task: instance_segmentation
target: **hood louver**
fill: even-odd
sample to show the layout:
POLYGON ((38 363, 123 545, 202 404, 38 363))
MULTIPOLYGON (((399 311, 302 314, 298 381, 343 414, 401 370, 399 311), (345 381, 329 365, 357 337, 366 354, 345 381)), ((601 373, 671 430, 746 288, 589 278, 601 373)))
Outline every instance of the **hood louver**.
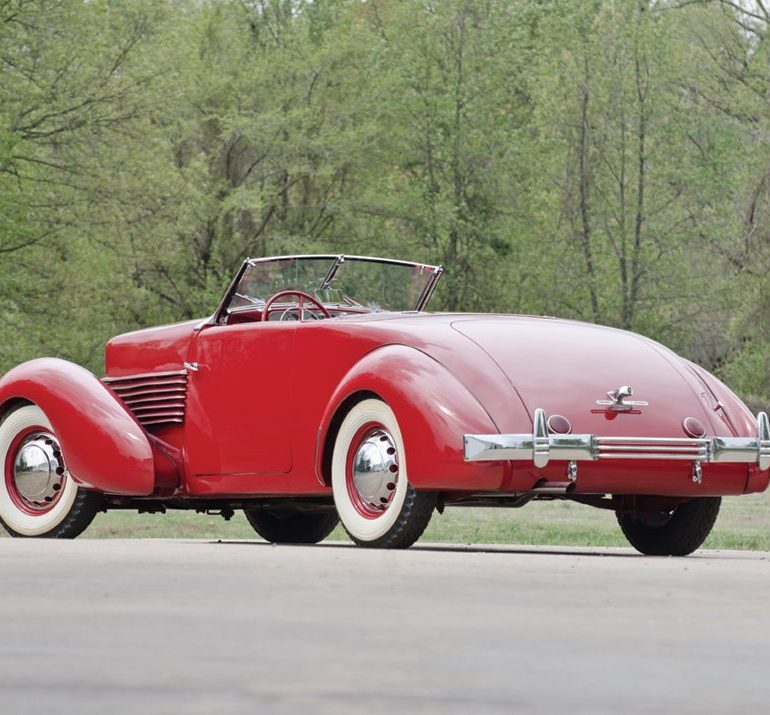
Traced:
POLYGON ((117 378, 104 378, 103 382, 124 402, 140 424, 144 426, 184 422, 187 387, 187 372, 183 371, 151 373, 117 378))

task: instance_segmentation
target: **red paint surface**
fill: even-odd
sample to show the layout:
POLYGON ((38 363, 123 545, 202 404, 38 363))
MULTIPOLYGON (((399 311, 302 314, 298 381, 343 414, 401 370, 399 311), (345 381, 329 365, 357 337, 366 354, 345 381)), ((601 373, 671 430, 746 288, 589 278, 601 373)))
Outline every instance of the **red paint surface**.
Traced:
POLYGON ((202 320, 194 320, 177 324, 155 327, 128 333, 115 337, 107 343, 105 351, 106 373, 107 377, 124 377, 146 372, 162 372, 178 370, 187 358, 190 340, 195 328, 202 320))
POLYGON ((192 337, 190 362, 197 362, 200 370, 189 373, 184 442, 188 479, 196 479, 196 475, 238 474, 251 476, 251 485, 259 484, 254 475, 289 473, 292 465, 291 433, 295 376, 294 357, 294 334, 299 323, 295 321, 272 321, 222 326, 206 326, 192 337))
POLYGON ((26 400, 39 406, 49 419, 61 446, 69 473, 78 483, 110 493, 141 496, 149 495, 153 491, 155 476, 153 453, 145 433, 114 395, 90 372, 74 364, 54 358, 43 358, 24 363, 5 374, 0 381, 0 414, 17 399, 26 400))
MULTIPOLYGON (((154 474, 152 449, 144 432, 119 402, 90 373, 60 361, 35 361, 10 372, 0 383, 0 403, 17 396, 40 404, 52 420, 74 474, 88 484, 114 493, 145 494, 164 488, 185 496, 330 494, 325 467, 333 440, 327 439, 341 408, 357 395, 376 394, 389 404, 399 421, 409 465, 410 480, 417 488, 453 492, 529 490, 541 477, 564 482, 565 463, 553 462, 543 470, 526 463, 464 463, 462 436, 467 433, 530 432, 534 408, 566 416, 576 433, 628 436, 682 437, 682 421, 688 416, 702 421, 710 435, 755 435, 753 416, 725 386, 654 342, 626 332, 568 321, 518 316, 388 313, 342 317, 329 320, 247 322, 199 327, 200 320, 115 337, 107 346, 107 374, 114 377, 183 369, 184 361, 198 363, 199 371, 189 373, 185 425, 152 429, 164 450, 163 473, 154 474), (634 398, 650 404, 618 415, 595 403, 623 383, 635 388, 634 398)), ((580 462, 576 493, 653 494, 671 496, 734 494, 765 489, 769 474, 745 465, 703 464, 703 485, 692 483, 690 463, 657 461, 580 462)))

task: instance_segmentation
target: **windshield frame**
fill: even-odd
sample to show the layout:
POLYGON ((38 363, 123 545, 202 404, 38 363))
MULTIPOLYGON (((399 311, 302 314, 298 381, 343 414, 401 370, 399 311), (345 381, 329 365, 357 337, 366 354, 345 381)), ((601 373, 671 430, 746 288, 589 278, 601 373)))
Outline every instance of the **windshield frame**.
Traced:
POLYGON ((221 324, 222 319, 226 314, 238 287, 246 271, 252 266, 265 262, 287 260, 317 259, 328 260, 330 264, 329 270, 321 286, 322 290, 330 285, 339 267, 347 260, 352 260, 397 265, 413 268, 421 268, 430 270, 430 276, 413 310, 417 312, 423 310, 428 303, 444 270, 443 266, 426 264, 395 259, 344 254, 299 254, 295 255, 276 256, 259 258, 246 258, 236 274, 214 314, 207 322, 211 324, 221 324))

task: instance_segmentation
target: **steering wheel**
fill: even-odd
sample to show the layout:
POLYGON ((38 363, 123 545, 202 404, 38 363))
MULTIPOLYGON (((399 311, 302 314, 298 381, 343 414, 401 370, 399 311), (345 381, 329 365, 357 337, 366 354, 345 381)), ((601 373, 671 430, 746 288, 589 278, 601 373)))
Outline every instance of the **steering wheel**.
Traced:
POLYGON ((265 304, 263 310, 261 319, 263 322, 269 320, 270 310, 273 304, 279 299, 291 295, 299 298, 299 304, 297 308, 301 320, 304 313, 304 304, 305 300, 313 304, 326 318, 330 318, 331 314, 325 306, 314 297, 305 292, 297 290, 284 290, 273 295, 265 304))

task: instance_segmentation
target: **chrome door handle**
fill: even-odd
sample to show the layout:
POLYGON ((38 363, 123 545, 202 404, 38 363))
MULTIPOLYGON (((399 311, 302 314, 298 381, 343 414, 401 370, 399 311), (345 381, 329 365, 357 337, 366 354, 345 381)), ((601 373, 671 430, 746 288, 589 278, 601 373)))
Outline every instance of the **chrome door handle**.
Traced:
POLYGON ((196 362, 184 362, 183 367, 187 370, 192 372, 196 372, 200 370, 200 365, 196 362))

